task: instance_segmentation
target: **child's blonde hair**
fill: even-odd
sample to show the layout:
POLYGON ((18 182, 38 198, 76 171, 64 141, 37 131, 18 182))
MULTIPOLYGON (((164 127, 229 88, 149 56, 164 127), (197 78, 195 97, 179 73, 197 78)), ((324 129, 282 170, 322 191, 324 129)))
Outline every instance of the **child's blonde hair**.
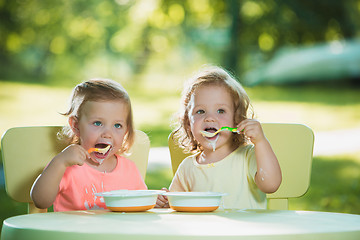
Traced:
MULTIPOLYGON (((93 101, 97 102, 106 101, 119 100, 123 101, 127 108, 127 118, 126 122, 127 126, 127 132, 125 135, 122 147, 120 150, 121 153, 129 150, 132 145, 134 141, 134 136, 133 121, 131 103, 129 96, 126 90, 122 87, 120 83, 114 81, 109 79, 92 79, 79 84, 74 88, 71 96, 69 109, 65 113, 61 114, 68 117, 76 117, 79 122, 82 116, 82 110, 85 103, 89 101, 93 101)), ((62 129, 62 131, 57 135, 62 139, 66 140, 70 143, 80 144, 80 140, 72 131, 68 125, 62 129)))
MULTIPOLYGON (((234 122, 237 124, 246 119, 253 118, 254 116, 248 95, 240 83, 229 73, 220 67, 214 66, 206 66, 198 72, 186 82, 182 95, 181 108, 178 114, 178 125, 174 132, 175 132, 175 137, 178 141, 178 145, 183 148, 186 153, 202 151, 202 147, 195 139, 191 131, 189 117, 190 103, 192 96, 199 87, 212 85, 225 87, 230 94, 234 102, 234 107, 235 111, 234 116, 234 122)), ((247 140, 244 134, 232 134, 233 145, 236 147, 246 144, 247 140)))

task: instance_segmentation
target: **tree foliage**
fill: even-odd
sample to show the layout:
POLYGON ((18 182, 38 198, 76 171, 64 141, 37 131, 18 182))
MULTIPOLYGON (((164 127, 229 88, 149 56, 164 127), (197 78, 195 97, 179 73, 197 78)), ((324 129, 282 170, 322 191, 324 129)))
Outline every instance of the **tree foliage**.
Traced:
POLYGON ((360 0, 339 1, 335 0, 294 0, 290 1, 282 0, 193 0, 78 0, 74 1, 64 0, 53 1, 49 0, 17 0, 12 1, 0 0, 0 78, 32 76, 39 79, 48 78, 75 78, 88 72, 94 75, 117 75, 128 76, 144 72, 153 61, 163 62, 166 67, 176 69, 179 65, 190 66, 199 62, 208 62, 220 64, 235 72, 240 72, 253 68, 258 64, 271 58, 276 51, 285 46, 309 45, 321 42, 355 38, 360 35, 359 24, 360 0))

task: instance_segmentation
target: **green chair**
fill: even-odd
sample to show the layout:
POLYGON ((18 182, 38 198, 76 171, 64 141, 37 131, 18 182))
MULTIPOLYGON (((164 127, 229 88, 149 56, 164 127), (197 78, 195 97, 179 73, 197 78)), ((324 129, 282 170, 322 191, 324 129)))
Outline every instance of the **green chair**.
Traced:
MULTIPOLYGON (((5 185, 7 194, 15 201, 28 203, 28 213, 46 212, 46 209, 39 209, 35 207, 30 197, 30 190, 34 181, 53 157, 67 147, 57 139, 57 133, 61 128, 61 126, 33 126, 31 127, 22 127, 12 128, 6 131, 2 137, 1 142, 1 148, 5 179, 5 185)), ((148 157, 150 148, 150 142, 148 137, 143 131, 135 130, 135 141, 130 151, 131 155, 125 157, 135 162, 144 180, 145 179, 148 161, 148 157)))
MULTIPOLYGON (((262 128, 274 151, 278 159, 282 172, 282 182, 279 188, 275 193, 267 194, 268 202, 268 209, 273 209, 275 210, 288 209, 288 199, 300 197, 306 193, 310 185, 311 169, 313 153, 314 137, 313 131, 307 126, 300 124, 272 123, 262 123, 262 128)), ((168 142, 171 159, 173 173, 175 173, 182 160, 189 155, 184 153, 181 148, 177 145, 172 132, 169 136, 168 142)))

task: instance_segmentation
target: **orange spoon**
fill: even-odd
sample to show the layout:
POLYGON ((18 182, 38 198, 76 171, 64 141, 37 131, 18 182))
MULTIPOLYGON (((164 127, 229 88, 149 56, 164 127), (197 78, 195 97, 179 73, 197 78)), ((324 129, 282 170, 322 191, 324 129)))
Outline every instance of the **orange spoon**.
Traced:
POLYGON ((104 154, 110 149, 110 145, 106 146, 108 147, 102 148, 92 148, 88 149, 89 154, 90 153, 94 152, 98 152, 104 154))

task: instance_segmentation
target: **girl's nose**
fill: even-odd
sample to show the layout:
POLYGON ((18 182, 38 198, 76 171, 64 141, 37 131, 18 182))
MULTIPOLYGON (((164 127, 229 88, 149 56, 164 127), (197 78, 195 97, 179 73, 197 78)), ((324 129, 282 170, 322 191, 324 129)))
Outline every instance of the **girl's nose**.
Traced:
POLYGON ((102 133, 101 132, 101 137, 106 138, 111 138, 112 134, 111 131, 112 130, 107 127, 104 127, 102 133))
POLYGON ((207 114, 205 117, 205 121, 208 122, 214 122, 215 120, 215 116, 214 118, 213 114, 207 114))

